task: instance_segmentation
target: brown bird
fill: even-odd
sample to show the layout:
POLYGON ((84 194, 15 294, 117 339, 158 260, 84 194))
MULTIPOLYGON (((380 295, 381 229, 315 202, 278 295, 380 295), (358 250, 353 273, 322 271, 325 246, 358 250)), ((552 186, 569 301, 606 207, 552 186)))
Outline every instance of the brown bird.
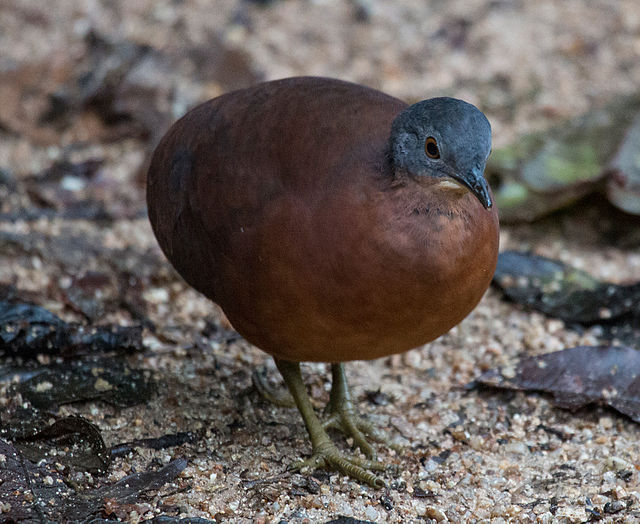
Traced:
POLYGON ((161 248, 174 267, 190 285, 220 305, 237 331, 253 344, 272 355, 303 418, 312 442, 312 457, 301 465, 326 466, 378 487, 383 481, 372 471, 383 469, 367 439, 383 440, 381 433, 357 414, 350 396, 342 362, 351 360, 372 359, 409 350, 433 340, 461 321, 477 304, 490 283, 497 261, 499 226, 497 212, 483 172, 491 147, 490 122, 475 106, 453 98, 433 98, 408 106, 402 101, 367 87, 332 79, 301 77, 264 83, 215 98, 193 109, 170 128, 156 149, 149 169, 147 197, 150 221, 161 248), (316 416, 302 381, 299 364, 302 360, 332 362, 331 417, 323 424, 316 416), (326 434, 326 427, 336 427, 354 438, 368 460, 341 454, 326 434))

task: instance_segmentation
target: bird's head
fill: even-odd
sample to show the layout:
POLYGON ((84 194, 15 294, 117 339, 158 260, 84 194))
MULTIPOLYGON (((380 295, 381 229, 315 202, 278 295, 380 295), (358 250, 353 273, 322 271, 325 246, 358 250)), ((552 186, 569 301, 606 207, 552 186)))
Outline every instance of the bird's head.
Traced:
POLYGON ((390 140, 394 167, 404 171, 413 177, 431 177, 450 178, 469 189, 487 209, 493 206, 488 184, 484 176, 485 165, 491 149, 491 126, 484 114, 472 104, 454 98, 442 97, 421 101, 407 108, 398 115, 392 125, 390 140))

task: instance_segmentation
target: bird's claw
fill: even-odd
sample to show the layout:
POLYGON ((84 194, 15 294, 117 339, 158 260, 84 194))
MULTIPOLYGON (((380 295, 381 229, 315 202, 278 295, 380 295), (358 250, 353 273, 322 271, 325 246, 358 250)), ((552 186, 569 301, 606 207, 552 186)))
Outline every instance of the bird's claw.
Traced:
POLYGON ((364 454, 369 459, 375 461, 377 457, 377 453, 371 444, 367 440, 367 438, 375 442, 384 444, 397 452, 402 451, 402 446, 392 442, 386 433, 378 428, 372 423, 364 418, 354 411, 337 409, 332 411, 332 414, 328 418, 323 421, 322 425, 325 430, 332 429, 339 431, 347 437, 353 438, 354 443, 364 454))
POLYGON ((386 486, 385 482, 371 471, 384 471, 387 467, 376 460, 363 459, 356 457, 344 455, 330 442, 325 442, 314 449, 311 457, 297 462, 292 465, 291 469, 295 471, 299 471, 307 468, 312 469, 323 468, 337 471, 347 476, 365 483, 375 488, 381 488, 386 486))

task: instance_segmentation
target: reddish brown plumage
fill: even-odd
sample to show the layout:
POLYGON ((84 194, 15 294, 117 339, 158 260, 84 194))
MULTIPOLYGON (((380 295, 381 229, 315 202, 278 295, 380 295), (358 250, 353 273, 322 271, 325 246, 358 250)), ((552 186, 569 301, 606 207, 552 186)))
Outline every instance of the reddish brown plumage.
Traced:
POLYGON ((339 361, 374 358, 411 349, 438 337, 464 318, 480 300, 494 273, 498 248, 498 223, 496 207, 486 210, 472 193, 443 187, 441 179, 424 177, 419 180, 393 171, 388 146, 391 122, 407 106, 401 101, 362 86, 328 79, 298 78, 258 85, 211 100, 191 111, 171 128, 156 150, 149 170, 148 199, 150 221, 163 251, 186 281, 221 306, 236 329, 252 343, 280 359, 295 361, 339 361))

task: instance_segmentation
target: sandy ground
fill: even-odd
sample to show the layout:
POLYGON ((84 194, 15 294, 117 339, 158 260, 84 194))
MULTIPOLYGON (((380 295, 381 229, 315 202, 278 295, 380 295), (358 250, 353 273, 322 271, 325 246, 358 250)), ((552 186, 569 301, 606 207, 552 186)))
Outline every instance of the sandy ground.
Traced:
MULTIPOLYGON (((202 430, 200 442, 157 452, 141 448, 114 463, 107 476, 114 481, 151 463, 184 456, 190 463, 179 479, 128 510, 126 520, 134 522, 163 513, 239 522, 325 522, 340 515, 377 522, 586 522, 598 512, 603 523, 640 521, 640 450, 637 424, 603 408, 586 409, 574 414, 554 408, 545 397, 520 393, 466 392, 462 387, 483 371, 523 356, 602 341, 600 328, 579 330, 506 302, 491 288, 477 309, 461 324, 435 342, 396 358, 348 364, 348 374, 362 410, 406 447, 400 455, 381 448, 381 459, 399 467, 385 476, 389 487, 377 491, 335 474, 310 476, 285 472, 288 464, 311 451, 298 412, 266 404, 251 386, 251 371, 264 364, 274 382, 278 374, 268 356, 244 342, 203 335, 208 322, 221 319, 216 307, 190 289, 160 261, 167 276, 143 292, 150 319, 160 327, 158 334, 146 333, 147 352, 131 359, 134 364, 153 370, 162 386, 152 403, 122 410, 99 404, 63 406, 59 414, 81 413, 100 427, 108 444, 188 430, 202 430), (375 406, 365 393, 379 389, 390 402, 375 406), (627 467, 632 476, 617 474, 627 467)), ((138 1, 65 0, 45 8, 40 1, 0 2, 0 72, 74 55, 90 28, 116 41, 132 41, 168 53, 186 43, 198 49, 215 44, 235 56, 236 71, 224 70, 224 81, 199 81, 199 69, 186 56, 179 75, 156 78, 185 93, 188 102, 218 94, 236 83, 306 74, 331 76, 364 83, 410 101, 445 94, 467 99, 484 109, 493 126, 495 144, 506 144, 521 132, 543 128, 640 86, 640 4, 635 0, 452 1, 378 0, 346 2, 281 0, 262 7, 253 3, 228 0, 138 1)), ((604 235, 602 208, 590 203, 537 224, 502 227, 502 248, 529 249, 576 265, 615 282, 640 281, 640 251, 604 235)), ((78 131, 43 140, 1 129, 0 165, 20 179, 45 168, 58 158, 105 158, 102 175, 113 192, 142 207, 144 196, 137 174, 150 142, 133 138, 117 141, 95 140, 88 123, 78 131)), ((53 236, 82 235, 115 249, 129 246, 163 261, 145 217, 123 217, 106 226, 58 218, 0 223, 2 231, 53 236)), ((34 256, 24 265, 2 263, 0 280, 37 293, 66 283, 45 255, 34 256)), ((329 385, 326 365, 312 363, 303 367, 314 401, 320 407, 328 398, 329 385)), ((78 318, 45 296, 42 303, 67 319, 78 318)), ((104 321, 132 322, 125 312, 106 314, 104 321)), ((169 110, 175 118, 187 109, 178 103, 169 110)))

